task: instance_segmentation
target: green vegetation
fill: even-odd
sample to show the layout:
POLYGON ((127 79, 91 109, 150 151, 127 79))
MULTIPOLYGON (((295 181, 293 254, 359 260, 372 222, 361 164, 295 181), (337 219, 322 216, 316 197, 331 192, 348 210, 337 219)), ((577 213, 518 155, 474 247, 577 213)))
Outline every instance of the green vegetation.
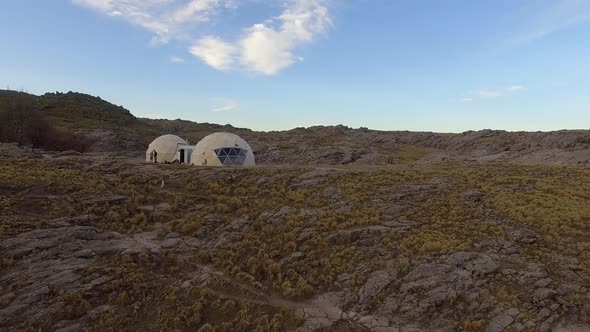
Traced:
POLYGON ((49 121, 58 127, 71 129, 86 128, 119 128, 129 130, 139 129, 141 125, 140 121, 136 118, 127 110, 121 106, 117 106, 103 100, 99 97, 95 97, 84 94, 71 92, 65 93, 61 93, 57 92, 44 94, 38 98, 38 107, 42 111, 49 121))
POLYGON ((401 145, 397 150, 395 155, 399 163, 404 164, 410 164, 414 163, 422 158, 428 154, 434 151, 434 149, 427 148, 409 145, 401 145))
MULTIPOLYGON (((181 275, 189 276, 196 268, 190 259, 178 259, 168 255, 141 254, 130 256, 117 256, 103 262, 101 266, 88 270, 88 274, 96 273, 102 270, 112 270, 114 274, 113 280, 101 285, 101 292, 114 295, 107 301, 123 309, 91 317, 90 331, 115 331, 132 329, 161 330, 187 330, 210 331, 221 330, 280 331, 297 326, 300 322, 291 312, 232 299, 209 288, 189 286, 182 289, 165 283, 170 278, 177 278, 181 275), (138 288, 137 285, 146 285, 150 286, 138 288), (149 321, 143 318, 150 317, 149 321)), ((211 286, 220 287, 221 280, 213 280, 211 286)))
POLYGON ((66 93, 47 93, 41 96, 36 96, 28 93, 5 90, 0 90, 0 110, 4 110, 14 106, 16 104, 24 104, 27 108, 41 112, 45 119, 52 125, 60 129, 128 128, 132 129, 136 126, 140 125, 140 121, 136 118, 127 110, 121 106, 117 106, 101 99, 101 98, 79 93, 70 92, 66 93))

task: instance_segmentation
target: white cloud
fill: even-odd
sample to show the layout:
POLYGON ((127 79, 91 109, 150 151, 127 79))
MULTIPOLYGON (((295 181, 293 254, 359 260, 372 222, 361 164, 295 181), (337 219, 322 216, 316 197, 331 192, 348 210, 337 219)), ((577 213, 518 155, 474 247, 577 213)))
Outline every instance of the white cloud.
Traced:
POLYGON ((238 103, 231 99, 221 98, 217 98, 213 100, 214 102, 221 105, 210 110, 212 112, 218 113, 221 112, 233 111, 239 107, 238 103))
POLYGON ((210 66, 218 70, 227 70, 231 68, 235 62, 236 56, 238 49, 237 47, 218 38, 213 36, 208 36, 203 38, 195 45, 189 49, 190 53, 199 58, 210 66))
POLYGON ((124 20, 149 31, 154 34, 151 45, 168 42, 173 39, 184 40, 195 40, 189 47, 189 52, 210 66, 218 70, 242 69, 268 75, 273 75, 297 62, 302 62, 303 58, 295 54, 296 49, 314 40, 328 29, 332 24, 327 5, 327 0, 283 0, 283 11, 278 16, 269 18, 259 23, 243 28, 237 38, 225 40, 218 36, 212 35, 198 36, 195 26, 205 24, 225 10, 235 10, 238 6, 238 0, 71 0, 76 4, 86 6, 109 16, 124 20))
POLYGON ((216 37, 208 36, 200 39, 191 49, 191 53, 215 68, 223 70, 241 67, 248 70, 269 75, 273 75, 303 58, 297 56, 293 53, 296 48, 306 43, 313 41, 316 36, 326 31, 331 25, 331 20, 324 0, 290 0, 280 16, 274 19, 267 20, 263 23, 255 24, 243 30, 243 35, 236 42, 225 42, 216 37))
POLYGON ((184 63, 185 61, 185 59, 181 57, 175 56, 170 56, 169 58, 170 62, 175 63, 184 63))
POLYGON ((513 85, 508 87, 500 89, 483 89, 473 92, 469 93, 464 97, 457 100, 462 103, 469 103, 474 101, 478 99, 493 98, 503 97, 516 92, 526 90, 526 87, 522 85, 513 85))
POLYGON ((477 92, 477 95, 484 98, 493 98, 503 96, 505 95, 504 92, 497 90, 489 90, 485 89, 477 92))
POLYGON ((521 85, 514 85, 508 88, 508 90, 512 92, 514 92, 524 90, 526 89, 526 87, 521 85))

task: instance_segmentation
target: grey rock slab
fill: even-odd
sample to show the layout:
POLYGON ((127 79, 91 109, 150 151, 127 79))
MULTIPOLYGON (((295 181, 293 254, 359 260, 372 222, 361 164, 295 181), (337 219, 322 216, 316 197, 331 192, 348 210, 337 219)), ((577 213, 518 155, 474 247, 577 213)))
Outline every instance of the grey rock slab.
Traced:
POLYGON ((103 275, 91 281, 90 284, 91 287, 95 287, 103 284, 113 279, 113 276, 107 275, 103 275))
POLYGON ((162 247, 168 249, 174 248, 178 246, 180 244, 181 240, 178 238, 171 238, 164 240, 162 243, 162 247))
POLYGON ((491 319, 486 328, 486 332, 500 332, 505 331, 507 327, 511 325, 514 321, 514 318, 510 315, 506 313, 502 313, 502 314, 496 316, 491 319))
POLYGON ((168 233, 165 237, 165 239, 175 238, 179 238, 182 236, 179 233, 175 232, 170 232, 172 233, 168 233))
POLYGON ((461 198, 464 202, 471 203, 476 203, 482 200, 483 196, 483 195, 480 191, 475 189, 470 189, 472 190, 467 190, 462 193, 461 194, 461 198))
POLYGON ((58 289, 65 289, 75 287, 77 283, 75 284, 73 283, 81 279, 81 275, 78 274, 70 270, 66 270, 55 274, 46 279, 45 282, 53 288, 58 289))
POLYGON ((457 293, 451 286, 445 285, 436 288, 429 292, 424 300, 419 304, 423 308, 427 308, 439 306, 443 304, 444 302, 448 302, 453 300, 457 297, 457 293))
POLYGON ((552 279, 550 278, 543 278, 545 279, 541 279, 536 282, 535 283, 535 287, 540 288, 546 288, 552 281, 552 279))
POLYGON ((425 263, 419 265, 407 274, 404 279, 406 281, 414 281, 431 277, 435 277, 446 273, 450 268, 449 266, 444 264, 430 263, 425 263))
POLYGON ((281 260, 280 264, 287 264, 298 260, 304 257, 305 255, 304 253, 300 252, 295 252, 293 253, 281 260))
POLYGON ((341 196, 341 190, 338 188, 331 186, 326 188, 322 191, 322 196, 326 198, 333 199, 335 199, 341 196))
MULTIPOLYGON (((40 229, 19 234, 7 239, 0 239, 0 251, 3 255, 14 256, 20 252, 22 253, 16 263, 0 273, 0 285, 19 285, 12 293, 2 295, 2 307, 0 311, 0 318, 5 326, 13 327, 23 323, 41 322, 63 309, 63 302, 58 294, 71 291, 82 293, 92 292, 94 287, 112 280, 111 274, 95 274, 89 282, 84 282, 80 270, 92 265, 99 256, 129 250, 138 250, 155 244, 159 249, 159 245, 148 240, 144 242, 129 238, 116 232, 105 232, 92 227, 64 223, 63 226, 40 229)), ((52 329, 70 328, 81 331, 85 324, 85 319, 65 323, 69 325, 56 326, 52 329)))
POLYGON ((558 294, 563 296, 564 295, 570 295, 578 292, 581 290, 581 286, 576 284, 566 283, 562 283, 558 286, 557 290, 558 294))
POLYGON ((555 314, 551 316, 542 323, 539 328, 539 331, 546 332, 551 331, 554 324, 558 321, 560 317, 558 314, 555 314))
POLYGON ((447 260, 447 263, 463 268, 469 271, 479 275, 484 275, 498 270, 499 266, 495 259, 488 255, 478 253, 464 252, 458 252, 458 253, 451 254, 447 260))
POLYGON ((65 151, 55 154, 54 157, 55 158, 63 157, 68 156, 80 156, 81 154, 80 152, 73 150, 68 150, 66 151, 65 151))
POLYGON ((82 324, 79 322, 74 322, 72 324, 62 328, 57 329, 53 332, 74 332, 82 330, 82 324))
POLYGON ((376 296, 378 294, 394 280, 395 280, 397 276, 397 272, 394 270, 385 271, 387 270, 379 270, 381 271, 376 271, 371 274, 363 286, 359 289, 358 294, 358 300, 359 304, 363 305, 368 304, 372 297, 376 296))
POLYGON ((533 303, 538 304, 545 300, 549 299, 555 296, 557 293, 555 290, 547 288, 539 288, 533 293, 532 298, 533 303))
POLYGON ((536 319, 537 321, 541 321, 545 319, 551 315, 552 313, 551 309, 544 307, 538 313, 536 319))
POLYGON ((516 332, 520 332, 525 330, 527 328, 523 325, 525 324, 519 323, 517 322, 512 325, 513 330, 516 332))
POLYGON ((13 302, 13 304, 30 304, 39 301, 44 297, 50 293, 50 288, 46 285, 40 287, 27 292, 20 296, 16 298, 13 302))
POLYGON ((358 319, 358 323, 362 325, 372 332, 398 332, 399 330, 397 327, 391 326, 386 318, 374 316, 364 316, 358 319))
POLYGON ((315 229, 313 228, 304 228, 300 233, 296 241, 298 242, 302 242, 307 240, 315 233, 315 229))
POLYGON ((225 227, 225 230, 232 231, 236 231, 248 233, 253 231, 252 227, 250 226, 251 222, 248 217, 244 217, 233 220, 225 227))
POLYGON ((337 281, 341 283, 342 283, 346 282, 350 280, 351 276, 349 273, 342 273, 337 276, 337 281))
POLYGON ((59 218, 49 221, 48 224, 50 227, 71 226, 71 224, 86 226, 92 225, 100 218, 96 215, 92 214, 84 214, 74 217, 59 218))
POLYGON ((97 307, 91 310, 87 313, 89 317, 96 316, 105 312, 112 310, 117 307, 114 305, 110 305, 106 304, 97 307))
POLYGON ((82 200, 81 203, 90 205, 91 204, 119 204, 124 202, 128 200, 129 198, 128 196, 118 195, 104 195, 106 196, 102 196, 88 197, 82 200))
POLYGON ((383 304, 379 311, 382 315, 388 316, 392 316, 394 313, 398 311, 399 307, 399 303, 397 299, 393 296, 389 297, 387 297, 383 302, 383 304))
POLYGON ((529 329, 530 329, 536 326, 536 324, 531 320, 530 320, 526 322, 525 321, 524 326, 529 329))
POLYGON ((14 303, 3 309, 0 309, 0 320, 2 319, 6 319, 6 320, 10 318, 18 317, 19 314, 27 310, 30 306, 30 304, 22 303, 14 303))
POLYGON ((95 256, 96 254, 96 252, 94 250, 90 249, 84 249, 82 250, 81 250, 76 253, 76 257, 83 258, 90 258, 95 256))

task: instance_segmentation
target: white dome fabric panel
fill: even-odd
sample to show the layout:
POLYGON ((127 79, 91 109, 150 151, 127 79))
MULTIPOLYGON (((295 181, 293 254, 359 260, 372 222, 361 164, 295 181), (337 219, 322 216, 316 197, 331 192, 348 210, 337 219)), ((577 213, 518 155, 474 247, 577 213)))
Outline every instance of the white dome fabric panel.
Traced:
POLYGON ((255 166, 255 159, 251 148, 243 139, 236 135, 231 133, 220 132, 209 135, 202 139, 196 146, 191 157, 191 163, 200 166, 255 166))
POLYGON ((185 140, 175 135, 168 134, 159 137, 154 140, 149 146, 146 152, 146 162, 150 162, 150 153, 155 150, 157 153, 157 159, 158 163, 171 162, 175 159, 177 151, 178 144, 186 144, 185 140))

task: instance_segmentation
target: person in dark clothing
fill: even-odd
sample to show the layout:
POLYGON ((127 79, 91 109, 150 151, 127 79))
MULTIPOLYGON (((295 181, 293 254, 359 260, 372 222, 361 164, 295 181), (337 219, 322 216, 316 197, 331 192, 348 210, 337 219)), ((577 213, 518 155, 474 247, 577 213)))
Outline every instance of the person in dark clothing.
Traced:
POLYGON ((154 155, 154 162, 157 163, 158 163, 157 158, 157 151, 155 150, 153 151, 154 155))

